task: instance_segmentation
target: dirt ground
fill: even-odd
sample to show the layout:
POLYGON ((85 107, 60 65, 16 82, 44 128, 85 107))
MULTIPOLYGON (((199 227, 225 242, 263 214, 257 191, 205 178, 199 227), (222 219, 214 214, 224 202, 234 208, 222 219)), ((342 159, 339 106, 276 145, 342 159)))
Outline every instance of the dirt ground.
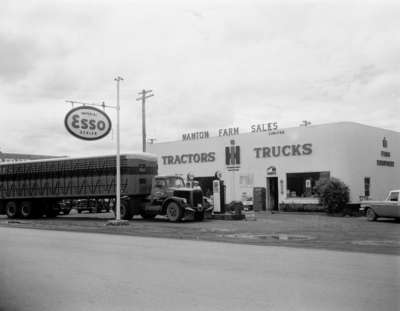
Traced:
POLYGON ((294 247, 326 249, 400 255, 400 223, 394 220, 386 219, 381 219, 376 222, 369 222, 363 217, 333 217, 322 214, 278 213, 271 214, 263 212, 255 213, 255 219, 249 216, 247 220, 233 221, 209 219, 199 222, 192 222, 170 223, 164 217, 159 217, 153 220, 143 220, 140 216, 136 217, 125 226, 112 226, 106 225, 108 220, 114 219, 113 213, 90 214, 77 214, 73 209, 70 215, 62 216, 52 219, 12 220, 0 214, 0 226, 70 231, 90 232, 111 234, 195 240, 201 240, 263 245, 278 245, 294 247))

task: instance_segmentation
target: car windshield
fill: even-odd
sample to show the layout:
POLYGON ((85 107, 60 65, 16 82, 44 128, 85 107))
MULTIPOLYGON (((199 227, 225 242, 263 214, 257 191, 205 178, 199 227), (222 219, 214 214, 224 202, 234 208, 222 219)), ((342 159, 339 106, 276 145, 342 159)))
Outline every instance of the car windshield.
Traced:
POLYGON ((166 179, 168 187, 184 187, 184 180, 182 178, 178 177, 169 177, 166 179))

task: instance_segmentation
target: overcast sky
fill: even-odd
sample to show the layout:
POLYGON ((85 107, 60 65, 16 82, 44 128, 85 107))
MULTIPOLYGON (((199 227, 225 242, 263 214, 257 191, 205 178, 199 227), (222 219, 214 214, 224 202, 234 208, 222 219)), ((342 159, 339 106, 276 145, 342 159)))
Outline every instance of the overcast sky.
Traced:
MULTIPOLYGON (((354 121, 400 132, 400 1, 394 1, 227 1, 70 1, 1 1, 0 12, 0 151, 57 155, 112 154, 115 149, 115 133, 95 142, 82 141, 70 135, 64 127, 64 116, 71 107, 65 100, 99 102, 114 105, 116 101, 116 75, 121 77, 121 151, 141 151, 141 108, 136 94, 144 88, 153 90, 155 96, 149 99, 147 107, 147 129, 149 138, 156 138, 158 142, 180 140, 183 133, 207 130, 214 136, 219 128, 240 127, 240 132, 249 132, 252 124, 278 122, 280 128, 298 126, 303 119, 316 124, 344 121, 354 121)), ((107 110, 113 121, 117 118, 114 110, 107 110)))

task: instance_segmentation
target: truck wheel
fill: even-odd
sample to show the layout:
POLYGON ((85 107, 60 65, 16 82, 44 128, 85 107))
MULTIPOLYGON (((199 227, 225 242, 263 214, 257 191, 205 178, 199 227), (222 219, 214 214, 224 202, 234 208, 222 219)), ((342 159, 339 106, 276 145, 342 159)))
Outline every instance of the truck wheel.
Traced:
POLYGON ((22 218, 29 218, 33 217, 34 213, 33 205, 32 202, 28 201, 22 201, 21 205, 20 206, 20 211, 22 218))
POLYGON ((121 200, 120 207, 120 211, 121 219, 127 220, 131 220, 133 216, 132 210, 127 203, 128 202, 122 201, 121 200))
POLYGON ((183 214, 182 210, 178 204, 174 202, 170 202, 167 207, 167 209, 166 213, 169 221, 174 222, 180 221, 182 219, 183 215, 183 214))
POLYGON ((366 214, 368 222, 369 221, 375 221, 377 219, 377 215, 376 214, 373 210, 372 208, 368 208, 366 214))
POLYGON ((204 215, 205 215, 204 211, 200 212, 195 212, 194 217, 194 218, 196 221, 200 221, 204 220, 204 215))
POLYGON ((6 213, 9 219, 10 218, 17 218, 19 215, 19 209, 17 203, 14 201, 8 201, 6 205, 6 213))

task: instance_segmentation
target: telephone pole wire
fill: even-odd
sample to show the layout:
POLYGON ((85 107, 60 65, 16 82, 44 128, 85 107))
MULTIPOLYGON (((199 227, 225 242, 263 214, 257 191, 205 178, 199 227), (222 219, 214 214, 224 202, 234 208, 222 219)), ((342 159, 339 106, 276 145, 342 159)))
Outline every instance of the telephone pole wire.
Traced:
POLYGON ((146 152, 146 120, 145 116, 146 112, 145 109, 145 105, 146 99, 151 97, 155 95, 153 93, 152 95, 152 90, 143 90, 137 94, 141 95, 142 96, 138 98, 135 100, 143 102, 142 103, 142 148, 143 152, 146 152))

